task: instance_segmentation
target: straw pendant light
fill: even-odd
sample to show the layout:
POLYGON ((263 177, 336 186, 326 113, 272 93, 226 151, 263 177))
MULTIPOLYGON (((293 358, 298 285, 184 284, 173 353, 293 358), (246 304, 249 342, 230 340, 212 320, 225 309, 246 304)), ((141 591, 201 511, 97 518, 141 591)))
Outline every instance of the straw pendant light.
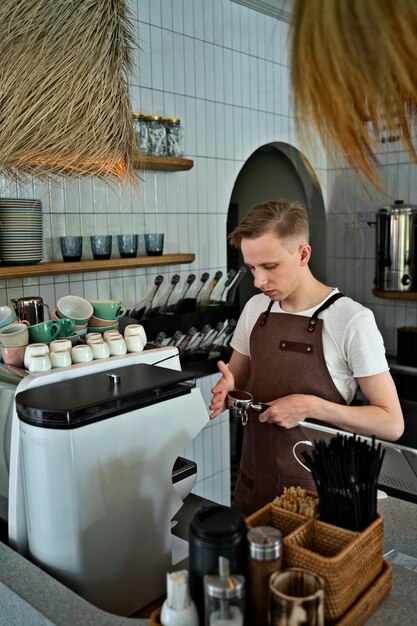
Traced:
POLYGON ((417 82, 415 69, 417 64, 417 2, 412 0, 294 0, 291 22, 291 78, 298 129, 306 132, 310 145, 314 146, 313 127, 317 132, 331 158, 335 152, 341 155, 352 168, 380 187, 378 172, 382 143, 391 141, 395 150, 406 150, 412 162, 417 163, 416 138, 417 114, 417 82))
POLYGON ((132 66, 132 49, 133 39, 125 0, 1 0, 0 5, 0 174, 8 177, 32 175, 43 178, 55 173, 68 176, 91 175, 104 179, 115 177, 135 181, 134 162, 140 158, 131 121, 131 109, 126 81, 126 76, 132 66))

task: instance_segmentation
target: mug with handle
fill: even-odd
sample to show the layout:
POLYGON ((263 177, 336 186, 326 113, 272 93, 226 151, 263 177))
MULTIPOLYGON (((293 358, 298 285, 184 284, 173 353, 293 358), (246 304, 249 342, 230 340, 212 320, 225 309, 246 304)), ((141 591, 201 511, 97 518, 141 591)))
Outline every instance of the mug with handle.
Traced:
POLYGON ((29 335, 31 342, 38 343, 46 343, 48 344, 55 339, 58 335, 61 329, 61 320, 47 320, 49 321, 42 322, 29 327, 29 335))

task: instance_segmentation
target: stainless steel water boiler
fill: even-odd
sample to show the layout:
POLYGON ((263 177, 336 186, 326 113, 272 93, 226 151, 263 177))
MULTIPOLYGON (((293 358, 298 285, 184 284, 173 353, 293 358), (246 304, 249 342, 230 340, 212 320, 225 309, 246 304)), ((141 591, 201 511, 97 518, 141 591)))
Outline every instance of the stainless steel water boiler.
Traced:
POLYGON ((403 200, 397 200, 394 205, 382 207, 378 210, 376 217, 376 252, 375 275, 374 285, 377 290, 388 291, 417 291, 417 252, 416 248, 417 236, 417 205, 404 205, 403 200))

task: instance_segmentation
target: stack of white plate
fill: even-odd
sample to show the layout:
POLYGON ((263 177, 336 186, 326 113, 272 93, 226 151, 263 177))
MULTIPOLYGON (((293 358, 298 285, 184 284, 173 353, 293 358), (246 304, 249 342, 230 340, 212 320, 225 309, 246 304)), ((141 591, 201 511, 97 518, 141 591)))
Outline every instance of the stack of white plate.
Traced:
POLYGON ((42 207, 41 201, 36 199, 0 198, 0 257, 3 264, 8 265, 29 265, 38 263, 42 260, 43 250, 42 207))

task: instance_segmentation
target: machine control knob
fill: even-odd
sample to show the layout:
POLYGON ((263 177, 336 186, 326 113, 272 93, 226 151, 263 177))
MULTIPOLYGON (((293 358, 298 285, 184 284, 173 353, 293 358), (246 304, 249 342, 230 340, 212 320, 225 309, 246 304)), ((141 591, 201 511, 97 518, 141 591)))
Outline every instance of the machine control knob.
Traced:
POLYGON ((113 373, 108 373, 106 374, 110 379, 110 381, 114 384, 112 385, 117 385, 120 381, 120 375, 113 373))
POLYGON ((410 285, 412 281, 411 282, 411 277, 408 275, 403 275, 401 279, 402 284, 406 286, 410 285))

